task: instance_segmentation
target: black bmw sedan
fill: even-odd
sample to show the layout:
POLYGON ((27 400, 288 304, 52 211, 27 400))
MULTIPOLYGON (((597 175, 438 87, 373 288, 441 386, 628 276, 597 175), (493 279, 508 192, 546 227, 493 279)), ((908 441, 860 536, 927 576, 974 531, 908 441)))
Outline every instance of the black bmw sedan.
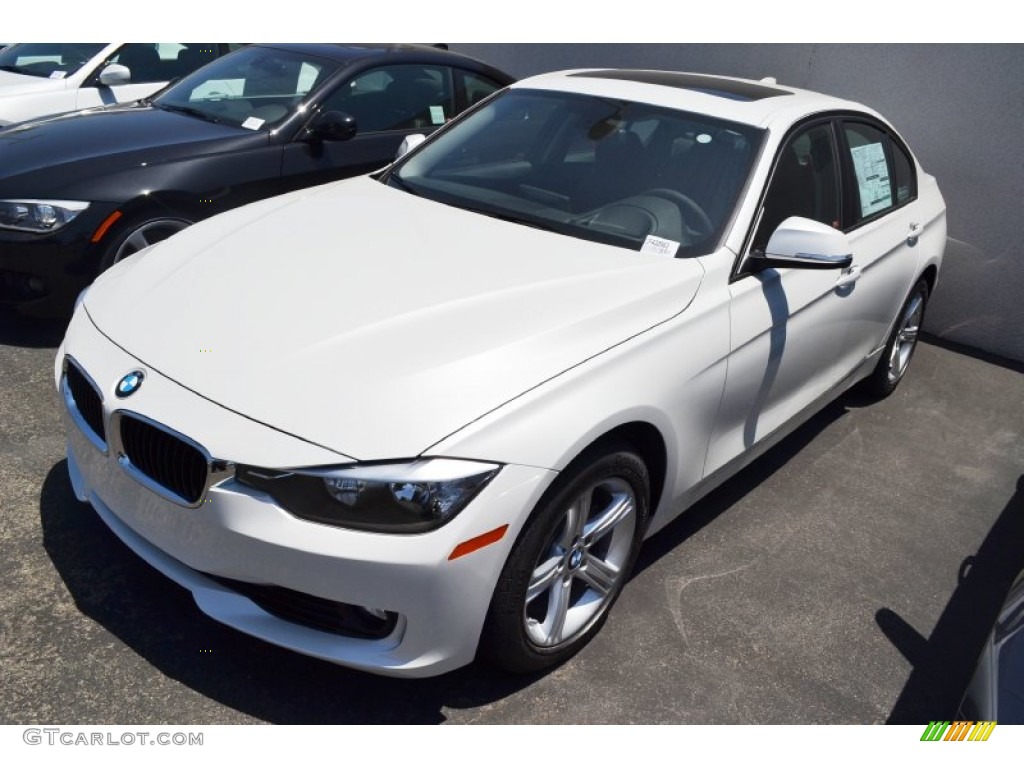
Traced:
POLYGON ((51 316, 69 313, 77 294, 99 273, 116 262, 211 215, 265 197, 375 170, 391 161, 405 136, 432 131, 461 111, 513 81, 506 73, 466 56, 424 46, 351 46, 328 44, 250 45, 215 61, 175 83, 151 99, 27 122, 0 131, 0 305, 13 305, 24 315, 51 316))

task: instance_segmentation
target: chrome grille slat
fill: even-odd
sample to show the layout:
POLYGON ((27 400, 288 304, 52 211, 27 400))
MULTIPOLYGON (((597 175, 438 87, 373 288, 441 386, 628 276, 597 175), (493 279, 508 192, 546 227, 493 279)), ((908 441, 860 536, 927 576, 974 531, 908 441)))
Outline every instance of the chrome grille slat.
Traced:
POLYGON ((75 408, 82 421, 92 432, 94 437, 102 443, 106 442, 101 396, 99 392, 73 361, 68 360, 65 371, 65 382, 71 401, 70 405, 75 408))
POLYGON ((177 502, 193 506, 201 502, 205 490, 210 468, 210 459, 199 447, 148 420, 126 412, 120 412, 119 423, 123 457, 134 471, 142 475, 158 487, 166 490, 177 502))

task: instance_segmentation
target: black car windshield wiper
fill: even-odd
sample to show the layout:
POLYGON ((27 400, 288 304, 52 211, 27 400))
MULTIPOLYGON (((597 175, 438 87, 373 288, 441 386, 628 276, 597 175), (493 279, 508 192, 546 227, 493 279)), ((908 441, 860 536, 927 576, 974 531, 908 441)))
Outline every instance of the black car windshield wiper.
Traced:
POLYGON ((202 110, 192 107, 174 104, 158 103, 154 102, 154 106, 167 111, 171 111, 192 116, 209 122, 218 123, 222 123, 222 120, 202 110))
POLYGON ((20 67, 16 65, 0 65, 0 70, 14 73, 23 74, 30 74, 20 67))

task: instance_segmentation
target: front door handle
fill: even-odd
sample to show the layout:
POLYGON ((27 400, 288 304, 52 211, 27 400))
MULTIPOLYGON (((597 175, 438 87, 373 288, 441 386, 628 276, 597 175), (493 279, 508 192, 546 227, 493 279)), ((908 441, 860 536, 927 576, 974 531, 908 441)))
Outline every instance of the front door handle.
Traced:
POLYGON ((836 283, 837 287, 841 288, 853 285, 857 281, 859 280, 862 274, 862 268, 856 265, 855 264, 842 272, 836 283))

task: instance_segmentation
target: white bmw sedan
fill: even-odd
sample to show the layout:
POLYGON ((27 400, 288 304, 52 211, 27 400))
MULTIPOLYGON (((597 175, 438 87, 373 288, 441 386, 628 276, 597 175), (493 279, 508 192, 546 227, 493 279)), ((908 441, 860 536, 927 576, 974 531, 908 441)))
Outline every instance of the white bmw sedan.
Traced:
POLYGON ((64 409, 73 489, 140 557, 192 592, 201 610, 229 626, 287 648, 358 669, 409 677, 444 673, 481 655, 511 670, 531 671, 559 664, 595 636, 626 582, 642 542, 857 381, 881 397, 904 377, 947 241, 941 193, 891 125, 864 106, 770 83, 671 72, 587 70, 537 76, 495 94, 380 173, 272 198, 213 218, 131 257, 101 276, 80 302, 55 361, 64 409))

